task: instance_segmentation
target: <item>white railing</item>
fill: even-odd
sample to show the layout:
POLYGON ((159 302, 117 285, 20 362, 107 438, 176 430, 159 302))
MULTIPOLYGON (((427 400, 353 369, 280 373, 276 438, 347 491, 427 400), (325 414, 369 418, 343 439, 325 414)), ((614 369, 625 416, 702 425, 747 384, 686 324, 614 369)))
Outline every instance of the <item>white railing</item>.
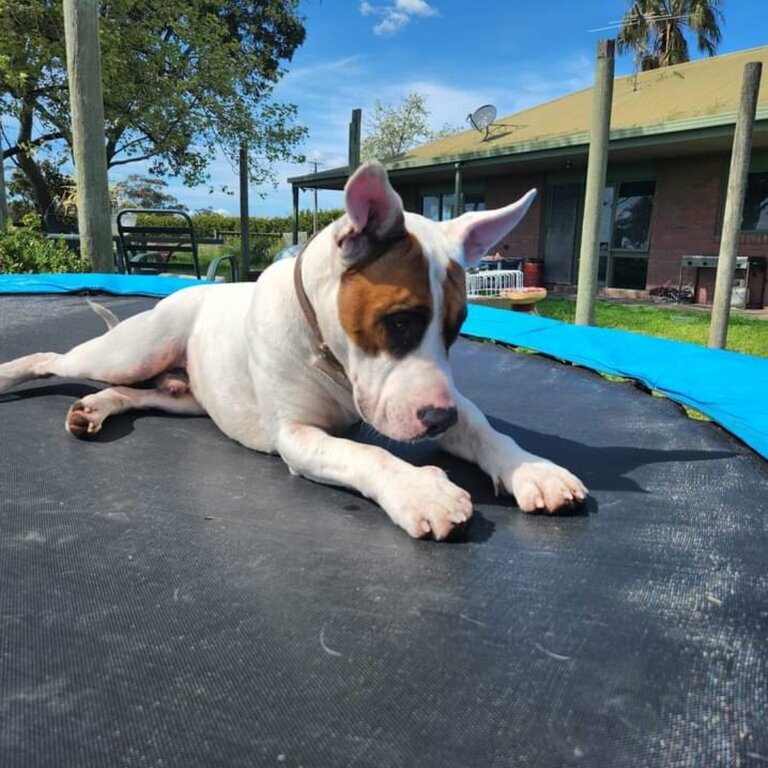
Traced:
POLYGON ((523 289, 523 272, 519 270, 496 270, 483 271, 466 273, 466 288, 468 298, 493 297, 498 297, 502 291, 523 289))

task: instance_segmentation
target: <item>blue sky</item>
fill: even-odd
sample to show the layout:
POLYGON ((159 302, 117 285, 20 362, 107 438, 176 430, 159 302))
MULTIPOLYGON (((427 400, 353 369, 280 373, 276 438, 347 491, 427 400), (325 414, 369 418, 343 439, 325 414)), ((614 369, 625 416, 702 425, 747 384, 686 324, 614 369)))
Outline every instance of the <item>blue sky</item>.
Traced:
MULTIPOLYGON (((297 104, 301 121, 310 131, 304 150, 308 160, 320 160, 325 168, 346 164, 348 125, 352 108, 363 108, 363 127, 376 99, 395 105, 410 90, 424 93, 435 129, 446 123, 466 125, 466 115, 481 104, 493 103, 502 116, 591 85, 597 40, 617 34, 615 28, 591 32, 619 20, 629 4, 624 0, 550 0, 539 4, 494 0, 308 0, 300 7, 306 18, 307 39, 290 64, 288 73, 275 91, 277 98, 297 104)), ((768 44, 768 11, 764 0, 727 0, 724 5, 725 21, 721 53, 768 44)), ((309 166, 280 166, 281 186, 262 200, 252 199, 253 214, 273 215, 290 211, 291 197, 285 178, 309 171, 309 166)), ((320 192, 320 207, 340 206, 339 193, 320 192)), ((630 74, 634 65, 630 56, 617 59, 617 74, 630 74)), ((220 200, 213 205, 235 211, 234 200, 220 200)), ((301 207, 311 207, 310 194, 302 195, 301 207)))
MULTIPOLYGON (((310 132, 303 149, 308 160, 318 160, 324 169, 346 164, 348 125, 353 107, 363 109, 363 128, 376 100, 395 105, 411 90, 425 94, 433 126, 464 125, 467 114, 484 103, 494 103, 502 116, 591 85, 597 40, 616 35, 616 28, 597 30, 617 21, 628 7, 628 0, 549 0, 538 4, 496 0, 303 0, 300 6, 307 32, 305 44, 297 51, 274 95, 277 100, 297 104, 299 120, 310 132)), ((768 44, 768 12, 765 0, 726 0, 721 54, 768 44)), ((291 211, 291 193, 285 179, 311 171, 310 165, 277 165, 279 188, 251 189, 251 215, 282 215, 291 211)), ((237 198, 209 191, 208 186, 188 190, 170 178, 170 192, 193 210, 206 207, 237 213, 237 198)), ((212 166, 215 184, 237 189, 237 171, 225 159, 216 159, 212 166)), ((340 193, 320 192, 320 208, 338 207, 341 203, 340 193)), ((633 63, 629 55, 617 59, 617 74, 630 74, 633 63)), ((110 182, 143 168, 130 165, 111 175, 110 182)), ((300 202, 302 208, 312 207, 311 194, 304 194, 300 202)), ((768 73, 764 73, 763 87, 768 87, 768 73)))

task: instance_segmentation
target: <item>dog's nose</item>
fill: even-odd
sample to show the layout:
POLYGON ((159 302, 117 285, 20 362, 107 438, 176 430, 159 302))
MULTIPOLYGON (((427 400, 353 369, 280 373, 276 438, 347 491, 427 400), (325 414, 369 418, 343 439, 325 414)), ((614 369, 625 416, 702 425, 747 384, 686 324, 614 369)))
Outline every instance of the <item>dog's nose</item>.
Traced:
POLYGON ((454 407, 445 408, 430 406, 421 407, 417 412, 417 416, 426 428, 426 436, 435 436, 443 433, 456 424, 458 417, 457 409, 454 407))

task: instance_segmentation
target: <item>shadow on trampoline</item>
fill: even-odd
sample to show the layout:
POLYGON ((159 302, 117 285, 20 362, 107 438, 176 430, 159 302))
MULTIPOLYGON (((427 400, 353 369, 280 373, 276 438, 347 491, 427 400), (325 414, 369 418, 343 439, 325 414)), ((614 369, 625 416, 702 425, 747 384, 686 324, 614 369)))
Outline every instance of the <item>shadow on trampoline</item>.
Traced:
POLYGON ((629 474, 639 468, 657 464, 666 465, 716 461, 732 458, 739 454, 733 451, 670 448, 648 448, 625 445, 594 446, 556 435, 544 434, 520 427, 498 419, 490 418, 490 422, 497 430, 512 437, 527 449, 563 465, 580 477, 589 489, 648 493, 629 474))
POLYGON ((79 399, 99 391, 100 387, 89 384, 74 382, 60 382, 49 384, 42 384, 34 382, 21 385, 16 389, 0 396, 0 404, 43 397, 65 396, 75 399, 79 399))
MULTIPOLYGON (((735 451, 683 449, 651 449, 625 445, 591 446, 568 438, 527 429, 498 418, 489 417, 489 421, 496 430, 511 437, 527 449, 562 464, 581 477, 590 490, 618 491, 645 494, 650 493, 629 476, 635 469, 655 464, 666 465, 716 461, 737 456, 735 451)), ((369 425, 361 424, 350 430, 350 438, 382 446, 401 458, 416 465, 434 464, 444 469, 455 483, 469 491, 476 505, 515 507, 513 499, 505 494, 497 495, 487 477, 475 465, 442 452, 433 440, 410 444, 398 444, 378 434, 369 425)), ((87 441, 95 443, 109 443, 123 439, 134 432, 136 422, 149 417, 173 420, 198 419, 202 417, 177 415, 153 409, 132 411, 110 417, 98 434, 87 441)), ((44 385, 30 383, 13 392, 0 396, 0 404, 42 397, 67 397, 74 401, 99 391, 99 386, 78 382, 58 382, 44 385)), ((585 503, 559 512, 558 517, 584 516, 598 512, 599 506, 594 496, 590 496, 585 503)), ((484 524, 476 512, 471 525, 473 540, 486 540, 492 533, 492 524, 484 524), (485 528, 487 535, 481 533, 485 528)), ((453 535, 453 540, 463 540, 464 533, 453 535)))

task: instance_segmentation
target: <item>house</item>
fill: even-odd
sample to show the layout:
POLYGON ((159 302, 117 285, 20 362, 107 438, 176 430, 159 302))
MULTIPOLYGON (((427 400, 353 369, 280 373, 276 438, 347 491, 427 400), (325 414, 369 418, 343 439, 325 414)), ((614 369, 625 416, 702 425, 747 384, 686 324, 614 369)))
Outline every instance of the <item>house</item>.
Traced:
MULTIPOLYGON (((601 228, 600 285, 605 289, 646 292, 661 285, 692 284, 697 301, 711 303, 715 272, 712 257, 717 257, 735 120, 745 63, 763 61, 763 74, 754 129, 751 163, 739 247, 740 267, 735 277, 746 284, 748 307, 768 305, 765 264, 768 257, 768 46, 617 78, 614 83, 608 167, 601 228)), ((534 186, 540 191, 536 202, 522 224, 496 248, 504 255, 542 261, 545 284, 566 290, 576 283, 593 92, 589 88, 494 121, 487 132, 472 129, 420 147, 384 162, 407 209, 441 220, 456 215, 456 189, 461 197, 460 211, 500 207, 534 186)), ((290 179, 296 191, 300 188, 341 189, 347 177, 347 167, 290 179)))

